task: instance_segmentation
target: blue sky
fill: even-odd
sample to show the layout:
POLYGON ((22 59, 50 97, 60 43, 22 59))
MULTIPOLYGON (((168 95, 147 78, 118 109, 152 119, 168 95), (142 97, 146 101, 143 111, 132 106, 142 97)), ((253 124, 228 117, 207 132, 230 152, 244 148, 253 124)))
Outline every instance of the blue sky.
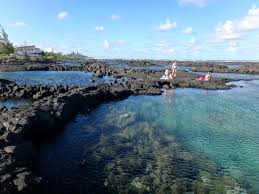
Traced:
POLYGON ((13 41, 15 45, 31 44, 35 44, 42 49, 64 52, 78 51, 86 55, 99 58, 140 58, 163 59, 197 60, 201 59, 234 60, 259 60, 259 0, 137 0, 46 0, 42 1, 28 0, 0 0, 0 23, 9 34, 9 38, 13 41))

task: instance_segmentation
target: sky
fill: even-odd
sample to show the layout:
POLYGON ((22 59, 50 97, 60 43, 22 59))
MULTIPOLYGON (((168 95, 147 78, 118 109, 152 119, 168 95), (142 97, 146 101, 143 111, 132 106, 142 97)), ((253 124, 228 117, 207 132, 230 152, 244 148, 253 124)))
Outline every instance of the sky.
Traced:
POLYGON ((259 0, 122 0, 17 0, 0 0, 0 24, 7 32, 11 41, 17 46, 34 44, 43 50, 67 53, 74 51, 82 53, 90 57, 101 58, 151 59, 203 60, 259 60, 259 0))

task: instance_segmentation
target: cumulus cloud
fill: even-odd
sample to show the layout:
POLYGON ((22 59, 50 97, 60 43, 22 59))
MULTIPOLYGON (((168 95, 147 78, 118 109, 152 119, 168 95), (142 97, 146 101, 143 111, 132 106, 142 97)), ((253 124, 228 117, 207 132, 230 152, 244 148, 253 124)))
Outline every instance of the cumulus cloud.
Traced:
POLYGON ((57 18, 60 20, 64 20, 66 17, 67 19, 68 13, 67 11, 62 11, 57 14, 57 18))
POLYGON ((208 2, 207 1, 209 0, 178 0, 178 3, 181 5, 194 5, 198 7, 204 7, 208 2))
POLYGON ((105 40, 104 43, 104 48, 108 49, 111 48, 109 49, 114 48, 112 49, 120 48, 126 45, 128 43, 124 40, 117 40, 111 41, 105 40))
POLYGON ((226 41, 237 40, 241 38, 246 35, 249 31, 259 30, 259 9, 255 6, 253 6, 248 12, 246 16, 241 19, 237 20, 227 20, 224 22, 217 25, 215 32, 211 37, 212 41, 217 42, 222 42, 226 41))
POLYGON ((104 47, 105 49, 109 49, 110 48, 110 44, 108 40, 105 40, 104 43, 104 47))
POLYGON ((113 15, 109 16, 109 19, 112 20, 116 20, 120 19, 120 16, 116 14, 111 14, 113 15))
POLYGON ((192 27, 188 27, 184 29, 183 32, 184 34, 188 34, 188 35, 193 33, 193 28, 192 27))
POLYGON ((167 18, 165 22, 166 23, 161 23, 160 25, 156 27, 156 30, 161 31, 166 31, 176 28, 177 25, 176 22, 174 22, 167 18))
POLYGON ((20 21, 10 24, 10 26, 15 27, 26 27, 27 25, 27 24, 21 21, 20 21))
POLYGON ((96 26, 95 29, 97 31, 104 31, 104 27, 102 26, 96 26))

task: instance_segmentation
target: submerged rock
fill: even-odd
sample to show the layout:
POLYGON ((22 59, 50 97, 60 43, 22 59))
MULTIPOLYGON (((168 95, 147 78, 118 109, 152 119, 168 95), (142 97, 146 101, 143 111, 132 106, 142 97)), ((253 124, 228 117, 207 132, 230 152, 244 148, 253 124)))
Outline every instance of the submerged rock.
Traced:
POLYGON ((41 181, 41 178, 37 177, 34 176, 31 172, 25 171, 26 172, 18 173, 16 176, 13 182, 16 187, 18 192, 23 191, 27 193, 32 193, 38 190, 37 184, 41 181))
POLYGON ((15 152, 16 146, 6 146, 5 148, 4 146, 4 151, 8 154, 13 154, 15 152))

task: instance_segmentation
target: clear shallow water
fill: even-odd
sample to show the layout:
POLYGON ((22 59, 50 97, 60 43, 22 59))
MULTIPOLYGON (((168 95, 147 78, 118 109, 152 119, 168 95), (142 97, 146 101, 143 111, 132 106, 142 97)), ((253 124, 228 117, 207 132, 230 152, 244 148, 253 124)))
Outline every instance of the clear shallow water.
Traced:
POLYGON ((0 101, 0 108, 5 107, 9 109, 13 107, 18 107, 22 105, 25 105, 30 103, 30 101, 23 99, 10 99, 6 100, 0 101))
MULTIPOLYGON (((79 71, 22 71, 18 72, 0 72, 0 79, 5 79, 16 82, 18 84, 23 84, 36 85, 40 84, 47 85, 87 85, 91 83, 92 74, 79 71)), ((97 81, 94 83, 107 82, 108 82, 110 78, 106 77, 102 78, 93 78, 97 81)))
POLYGON ((80 192, 113 193, 182 193, 186 192, 207 193, 211 191, 218 193, 259 193, 259 130, 258 126, 259 120, 259 81, 242 81, 234 83, 244 88, 237 87, 231 90, 217 91, 209 91, 194 89, 180 89, 168 91, 162 96, 135 96, 123 101, 104 104, 95 110, 88 116, 78 115, 76 119, 67 126, 63 133, 40 148, 36 169, 47 181, 42 192, 52 191, 58 193, 80 192))

